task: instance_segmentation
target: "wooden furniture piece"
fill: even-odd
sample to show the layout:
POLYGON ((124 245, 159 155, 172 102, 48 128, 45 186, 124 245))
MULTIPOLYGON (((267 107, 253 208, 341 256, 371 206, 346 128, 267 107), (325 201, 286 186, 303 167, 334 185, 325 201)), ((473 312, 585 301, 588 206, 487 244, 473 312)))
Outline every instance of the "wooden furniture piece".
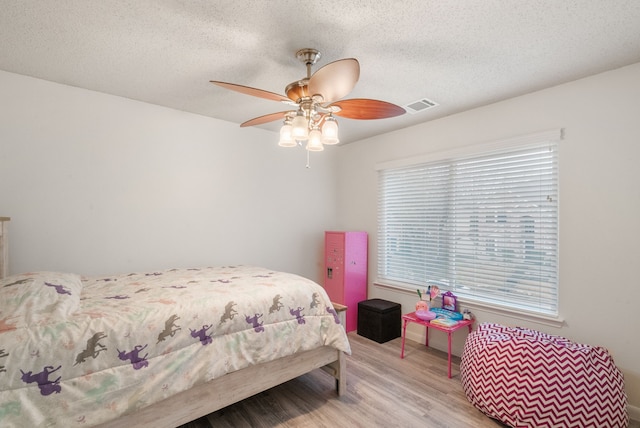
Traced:
POLYGON ((322 369, 336 378, 338 396, 342 396, 346 391, 346 365, 344 353, 329 347, 323 347, 315 350, 293 355, 267 363, 251 366, 197 386, 133 413, 98 426, 104 428, 134 427, 139 428, 174 428, 259 393, 318 368, 322 369))
POLYGON ((330 299, 334 302, 342 304, 351 308, 346 315, 346 332, 357 330, 357 312, 358 302, 366 300, 367 296, 367 247, 368 237, 366 232, 351 232, 325 231, 325 270, 324 287, 330 299))
POLYGON ((335 302, 331 302, 334 308, 334 309, 337 313, 341 324, 346 327, 346 315, 348 307, 345 305, 340 304, 335 302))
POLYGON ((472 330, 473 320, 462 320, 452 327, 447 327, 435 324, 429 321, 425 321, 420 319, 416 316, 415 311, 402 316, 403 323, 402 332, 401 358, 404 358, 404 354, 406 334, 406 328, 408 323, 416 323, 426 327, 426 334, 425 345, 428 346, 429 336, 429 327, 447 333, 448 339, 448 377, 451 378, 451 345, 452 333, 464 327, 468 327, 469 334, 472 330))
POLYGON ((218 268, 172 269, 164 271, 84 278, 71 273, 33 272, 5 278, 0 286, 0 303, 11 315, 1 326, 0 342, 2 370, 11 381, 0 385, 0 401, 21 404, 2 420, 10 426, 36 426, 40 414, 46 414, 50 421, 66 426, 77 420, 89 426, 119 427, 124 426, 173 428, 316 369, 321 368, 335 378, 338 395, 346 393, 346 360, 343 352, 350 352, 343 326, 338 324, 347 307, 329 302, 321 286, 296 275, 245 266, 229 266, 218 268), (49 335, 48 325, 29 320, 64 320, 70 334, 49 335), (260 345, 266 342, 272 344, 275 336, 283 340, 284 354, 272 359, 271 349, 260 345), (21 356, 24 349, 42 350, 42 360, 21 356), (70 348, 59 344, 78 331, 77 347, 70 348), (133 326, 139 323, 138 307, 143 311, 145 328, 137 332, 133 326), (311 295, 315 306, 302 313, 311 295), (182 389, 168 389, 182 381, 187 382, 182 389), (30 305, 8 304, 28 299, 30 305), (246 314, 256 311, 258 322, 246 314), (29 336, 23 340, 14 340, 16 335, 29 336), (252 324, 251 333, 247 332, 246 324, 252 324), (281 283, 288 293, 279 292, 281 283))
POLYGON ((11 219, 8 217, 0 217, 0 279, 7 276, 8 270, 8 238, 7 234, 8 230, 8 223, 11 219))
MULTIPOLYGON (((223 408, 319 368, 335 378, 338 397, 346 394, 346 360, 345 353, 326 346, 321 348, 259 365, 252 366, 200 385, 129 415, 124 416, 99 426, 99 428, 120 428, 124 426, 134 426, 138 428, 173 428, 223 408)), ((344 325, 347 306, 332 302, 342 324, 344 325)))

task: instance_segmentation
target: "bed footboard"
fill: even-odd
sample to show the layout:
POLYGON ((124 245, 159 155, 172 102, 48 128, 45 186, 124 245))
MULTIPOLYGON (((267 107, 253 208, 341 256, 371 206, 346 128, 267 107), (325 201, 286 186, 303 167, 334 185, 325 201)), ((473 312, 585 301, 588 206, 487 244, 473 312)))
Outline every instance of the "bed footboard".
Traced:
POLYGON ((157 403, 99 426, 103 428, 120 428, 124 426, 167 428, 174 428, 278 385, 316 369, 321 368, 335 378, 338 396, 346 393, 346 358, 343 352, 330 347, 323 347, 318 349, 297 354, 230 373, 222 377, 200 385, 157 403))

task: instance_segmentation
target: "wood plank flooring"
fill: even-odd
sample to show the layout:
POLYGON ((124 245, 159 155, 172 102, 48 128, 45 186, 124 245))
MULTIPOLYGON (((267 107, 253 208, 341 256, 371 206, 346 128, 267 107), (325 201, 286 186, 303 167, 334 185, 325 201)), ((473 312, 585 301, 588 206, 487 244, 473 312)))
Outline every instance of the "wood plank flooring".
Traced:
POLYGON ((503 425, 485 416, 468 403, 461 387, 458 369, 459 359, 454 357, 453 378, 448 380, 446 353, 431 349, 412 341, 407 341, 404 359, 400 359, 400 338, 381 345, 351 332, 349 336, 353 354, 347 358, 347 394, 339 399, 335 390, 334 379, 322 371, 317 370, 182 426, 182 428, 239 427, 369 427, 486 427, 495 428, 503 425))
MULTIPOLYGON (((452 379, 447 378, 447 353, 427 348, 423 345, 412 341, 407 341, 404 359, 400 359, 400 338, 381 345, 351 332, 349 336, 353 354, 347 358, 347 394, 339 399, 336 393, 334 379, 322 371, 317 370, 182 426, 182 428, 241 427, 376 427, 500 428, 504 425, 483 415, 469 403, 463 393, 459 375, 459 358, 453 357, 452 379)), ((629 428, 640 428, 640 423, 633 421, 629 428)))

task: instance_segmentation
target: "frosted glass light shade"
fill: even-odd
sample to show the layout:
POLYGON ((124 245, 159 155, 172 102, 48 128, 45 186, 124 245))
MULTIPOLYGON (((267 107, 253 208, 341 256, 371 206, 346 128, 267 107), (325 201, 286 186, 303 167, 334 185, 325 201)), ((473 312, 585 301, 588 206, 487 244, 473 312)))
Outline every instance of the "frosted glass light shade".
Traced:
POLYGON ((334 145, 339 143, 338 134, 338 125, 336 120, 331 117, 327 117, 323 125, 322 130, 322 143, 329 145, 334 145))
POLYGON ((301 140, 303 141, 308 139, 309 132, 307 119, 302 115, 297 115, 292 121, 292 136, 294 140, 301 140))
POLYGON ((309 137, 306 148, 309 151, 323 151, 324 147, 322 143, 322 135, 320 131, 315 129, 309 133, 309 137))
POLYGON ((280 133, 280 139, 278 145, 282 147, 294 147, 297 145, 295 141, 292 136, 292 127, 289 123, 282 126, 280 133))

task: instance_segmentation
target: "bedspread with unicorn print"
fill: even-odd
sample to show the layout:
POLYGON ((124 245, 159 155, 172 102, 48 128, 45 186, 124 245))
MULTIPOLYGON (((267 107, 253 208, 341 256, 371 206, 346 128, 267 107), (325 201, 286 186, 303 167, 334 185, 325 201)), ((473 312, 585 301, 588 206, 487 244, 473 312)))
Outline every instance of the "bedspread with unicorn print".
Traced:
POLYGON ((323 288, 314 282, 292 274, 245 266, 229 266, 213 268, 182 269, 101 277, 84 277, 68 273, 40 272, 17 275, 0 280, 0 427, 48 426, 59 427, 93 426, 170 397, 193 386, 243 368, 323 346, 330 346, 350 354, 347 337, 323 288))

